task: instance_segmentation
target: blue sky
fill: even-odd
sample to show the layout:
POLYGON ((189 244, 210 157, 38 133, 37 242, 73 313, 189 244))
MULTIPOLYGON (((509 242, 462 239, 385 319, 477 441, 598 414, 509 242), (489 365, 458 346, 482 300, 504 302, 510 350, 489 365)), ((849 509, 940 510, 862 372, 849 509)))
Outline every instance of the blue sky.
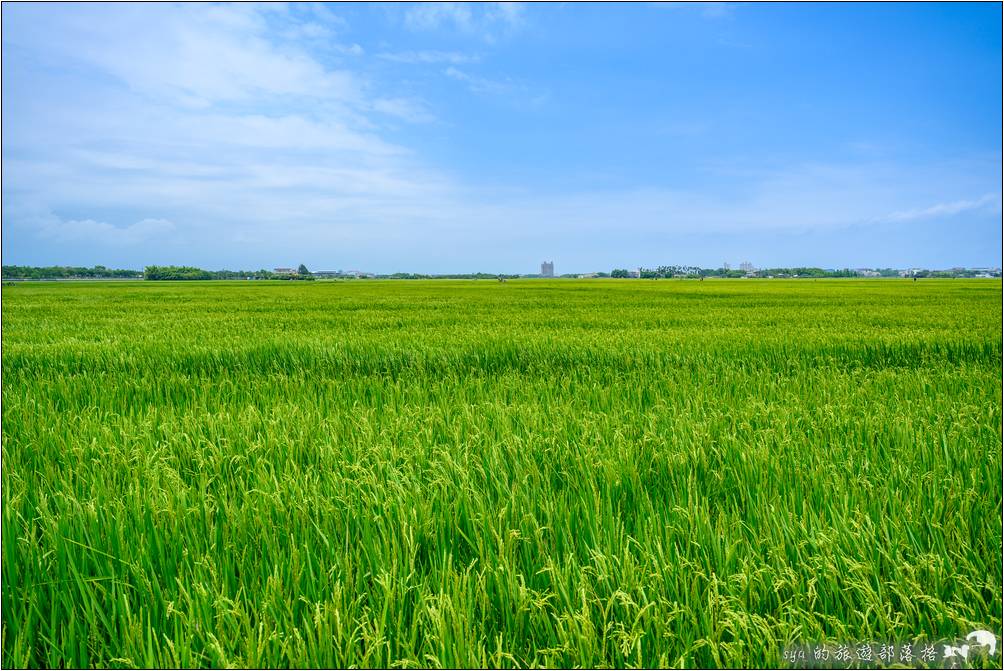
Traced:
POLYGON ((667 264, 856 267, 1000 266, 1001 262, 1001 4, 777 5, 690 4, 114 5, 7 4, 2 7, 3 263, 140 267, 149 264, 190 264, 210 268, 267 268, 305 263, 312 269, 433 272, 536 272, 542 259, 554 259, 557 273, 667 264))

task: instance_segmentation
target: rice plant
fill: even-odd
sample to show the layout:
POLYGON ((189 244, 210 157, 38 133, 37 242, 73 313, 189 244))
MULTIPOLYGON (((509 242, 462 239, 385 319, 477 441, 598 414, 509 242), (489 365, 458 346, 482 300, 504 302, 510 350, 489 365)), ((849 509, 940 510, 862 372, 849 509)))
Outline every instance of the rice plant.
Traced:
POLYGON ((623 281, 209 283, 28 284, 2 288, 2 662, 4 667, 736 667, 781 665, 786 644, 867 640, 930 641, 958 637, 975 628, 1001 632, 1002 554, 1002 293, 1000 281, 623 281))

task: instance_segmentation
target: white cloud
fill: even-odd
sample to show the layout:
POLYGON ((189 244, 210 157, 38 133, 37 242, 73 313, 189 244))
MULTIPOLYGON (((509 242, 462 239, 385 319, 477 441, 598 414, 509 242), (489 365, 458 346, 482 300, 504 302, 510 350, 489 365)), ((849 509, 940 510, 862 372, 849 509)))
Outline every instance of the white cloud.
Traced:
POLYGON ((242 5, 165 7, 143 5, 50 7, 16 8, 36 16, 22 31, 4 26, 26 53, 63 63, 61 86, 36 86, 30 58, 14 66, 19 80, 8 79, 9 63, 5 62, 4 94, 17 86, 31 95, 4 97, 4 122, 11 134, 4 144, 4 220, 18 232, 17 245, 27 244, 23 232, 52 244, 111 249, 182 240, 192 253, 236 240, 257 240, 263 250, 283 241, 311 239, 320 245, 392 219, 386 231, 432 216, 438 202, 450 201, 451 181, 422 163, 406 148, 388 140, 382 126, 393 118, 421 124, 434 119, 422 101, 398 95, 382 95, 379 87, 283 41, 290 20, 277 8, 242 5), (163 214, 129 223, 127 213, 152 210, 163 214))
MULTIPOLYGON (((219 103, 260 100, 261 96, 296 96, 352 101, 360 97, 359 84, 349 71, 325 68, 296 45, 281 45, 269 39, 268 9, 245 5, 180 6, 143 4, 109 6, 96 5, 64 6, 47 10, 50 29, 22 36, 10 32, 14 41, 98 70, 123 82, 133 90, 160 100, 198 107, 219 103)), ((326 30, 323 26, 308 23, 295 25, 286 29, 313 32, 326 30)))
POLYGON ((43 222, 40 230, 42 235, 61 243, 72 243, 83 242, 114 246, 130 246, 162 239, 175 230, 174 223, 164 219, 148 218, 123 227, 118 227, 106 222, 91 220, 63 220, 51 215, 43 222))

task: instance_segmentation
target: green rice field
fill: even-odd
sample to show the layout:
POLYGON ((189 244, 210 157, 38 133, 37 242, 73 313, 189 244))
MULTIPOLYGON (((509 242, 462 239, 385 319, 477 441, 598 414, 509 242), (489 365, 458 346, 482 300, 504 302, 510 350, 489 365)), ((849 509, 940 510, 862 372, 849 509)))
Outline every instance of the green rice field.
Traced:
POLYGON ((1002 286, 1000 280, 694 281, 668 280, 27 283, 2 288, 2 667, 737 667, 782 665, 784 646, 811 642, 934 641, 1002 629, 1002 286))

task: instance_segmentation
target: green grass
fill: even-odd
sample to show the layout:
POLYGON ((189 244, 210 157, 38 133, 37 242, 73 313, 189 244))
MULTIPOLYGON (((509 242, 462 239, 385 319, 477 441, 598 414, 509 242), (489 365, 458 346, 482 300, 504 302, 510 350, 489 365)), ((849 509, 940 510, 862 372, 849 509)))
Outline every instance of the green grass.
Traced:
POLYGON ((395 666, 776 666, 787 643, 933 640, 1002 628, 1001 289, 1000 281, 892 281, 618 281, 251 283, 18 285, 3 288, 2 666, 50 666, 395 666))

